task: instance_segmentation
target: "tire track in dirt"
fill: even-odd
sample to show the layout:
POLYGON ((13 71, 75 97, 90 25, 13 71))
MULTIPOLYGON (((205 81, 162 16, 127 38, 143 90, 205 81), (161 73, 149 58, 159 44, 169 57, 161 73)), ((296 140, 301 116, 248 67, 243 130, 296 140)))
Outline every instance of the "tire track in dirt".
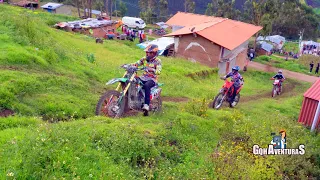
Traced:
MULTIPOLYGON (((319 79, 319 77, 312 76, 300 73, 294 72, 287 70, 284 69, 282 70, 285 77, 291 78, 297 80, 313 83, 319 79)), ((248 67, 259 70, 267 72, 277 72, 279 68, 274 67, 270 65, 267 65, 255 62, 249 62, 249 63, 248 67)))
POLYGON ((272 86, 270 86, 270 91, 268 91, 264 93, 259 94, 250 96, 241 97, 240 102, 245 103, 245 102, 256 101, 260 99, 267 98, 278 99, 287 97, 296 95, 299 93, 295 91, 295 89, 296 87, 301 85, 301 83, 294 81, 290 80, 286 80, 283 85, 283 89, 281 94, 276 96, 272 98, 271 93, 272 95, 272 86))

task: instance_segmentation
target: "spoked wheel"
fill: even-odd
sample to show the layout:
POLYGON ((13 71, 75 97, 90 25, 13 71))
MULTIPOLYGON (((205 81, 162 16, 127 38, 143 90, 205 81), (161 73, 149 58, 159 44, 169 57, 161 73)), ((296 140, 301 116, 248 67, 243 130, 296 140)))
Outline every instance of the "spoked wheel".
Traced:
POLYGON ((233 108, 239 103, 240 99, 240 94, 237 94, 235 97, 234 101, 231 103, 230 101, 229 103, 229 107, 233 108))
POLYGON ((122 100, 120 104, 118 104, 118 101, 120 96, 120 92, 113 90, 111 90, 102 95, 98 102, 97 106, 96 107, 96 115, 101 115, 110 117, 115 118, 120 118, 123 114, 125 106, 125 99, 122 100))
POLYGON ((213 104, 212 108, 219 110, 217 109, 221 108, 222 105, 224 100, 224 94, 223 93, 219 93, 215 98, 213 102, 213 104))
POLYGON ((277 89, 275 85, 272 90, 272 97, 276 97, 275 96, 277 93, 277 89))
POLYGON ((280 86, 278 87, 277 88, 277 95, 281 95, 280 94, 282 90, 281 86, 280 86))
POLYGON ((154 113, 161 113, 162 111, 162 100, 160 96, 156 98, 151 101, 151 107, 150 111, 152 111, 154 113))

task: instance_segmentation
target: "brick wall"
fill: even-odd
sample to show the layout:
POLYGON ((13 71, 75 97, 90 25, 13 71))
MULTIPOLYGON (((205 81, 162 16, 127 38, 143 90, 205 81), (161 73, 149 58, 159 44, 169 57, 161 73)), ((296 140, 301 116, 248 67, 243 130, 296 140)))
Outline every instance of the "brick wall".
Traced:
POLYGON ((93 29, 93 36, 96 37, 103 38, 107 37, 105 35, 107 34, 108 30, 109 30, 113 31, 112 30, 116 31, 115 25, 109 25, 111 26, 107 26, 93 29))
POLYGON ((191 61, 199 62, 200 63, 206 65, 210 67, 218 67, 219 58, 221 49, 221 46, 218 45, 210 42, 210 41, 200 36, 195 37, 192 35, 185 35, 176 40, 175 38, 175 45, 176 55, 190 60, 191 61))

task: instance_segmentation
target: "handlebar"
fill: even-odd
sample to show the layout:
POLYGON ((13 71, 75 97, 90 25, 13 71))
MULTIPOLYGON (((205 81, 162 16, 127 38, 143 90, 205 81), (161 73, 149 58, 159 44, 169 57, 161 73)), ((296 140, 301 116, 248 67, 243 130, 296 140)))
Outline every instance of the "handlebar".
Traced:
POLYGON ((127 70, 137 71, 146 70, 146 67, 143 67, 139 68, 136 66, 129 64, 126 64, 122 65, 119 67, 127 70))

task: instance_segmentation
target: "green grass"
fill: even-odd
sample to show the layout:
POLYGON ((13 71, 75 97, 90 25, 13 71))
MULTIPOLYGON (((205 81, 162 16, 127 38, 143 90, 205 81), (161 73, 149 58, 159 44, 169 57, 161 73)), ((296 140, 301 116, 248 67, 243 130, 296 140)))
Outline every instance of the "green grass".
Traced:
POLYGON ((275 56, 268 56, 262 55, 264 56, 260 56, 254 59, 254 61, 259 62, 263 64, 268 64, 274 67, 290 70, 290 71, 297 72, 309 75, 317 76, 318 75, 314 74, 315 68, 317 63, 319 62, 317 57, 312 55, 304 55, 302 56, 298 59, 290 59, 286 61, 285 59, 275 56), (309 65, 311 62, 312 61, 313 61, 315 65, 313 71, 313 73, 309 73, 309 65))
POLYGON ((0 9, 0 98, 0 108, 14 109, 16 117, 0 118, 0 179, 90 179, 208 179, 239 179, 239 175, 253 179, 282 179, 287 176, 302 179, 309 175, 315 177, 320 176, 319 167, 320 160, 318 151, 320 144, 320 137, 296 123, 300 107, 303 93, 311 84, 299 83, 292 80, 286 81, 291 84, 298 84, 291 91, 275 99, 261 96, 271 90, 270 73, 253 71, 241 72, 246 80, 241 95, 242 100, 236 109, 223 108, 218 111, 207 108, 206 103, 217 94, 223 83, 215 73, 207 77, 188 78, 187 74, 211 69, 182 59, 160 57, 163 64, 163 70, 159 81, 165 83, 162 95, 172 97, 187 97, 191 101, 186 103, 164 101, 164 113, 147 117, 138 116, 115 119, 94 116, 94 108, 100 95, 106 91, 105 82, 112 78, 122 76, 123 70, 118 68, 121 64, 134 62, 143 56, 143 51, 137 48, 134 43, 126 41, 105 41, 103 45, 95 43, 94 39, 80 34, 69 33, 47 27, 59 21, 71 18, 43 13, 36 14, 30 11, 3 5, 0 9), (254 144, 266 145, 271 141, 270 132, 277 132, 281 128, 288 130, 288 142, 293 148, 299 143, 305 143, 307 147, 306 155, 299 157, 261 157, 253 156, 249 149, 254 144), (250 136, 247 146, 243 144, 233 145, 234 138, 250 136), (91 53, 95 55, 95 63, 90 63, 86 57, 91 53), (238 158, 236 164, 225 161, 227 157, 238 158), (213 156, 216 151, 223 154, 218 157, 213 156), (219 140, 222 145, 216 149, 219 140), (301 164, 298 169, 296 164, 301 164))
POLYGON ((298 42, 285 42, 284 47, 283 45, 283 49, 287 52, 291 52, 298 53, 299 51, 299 46, 298 42))
POLYGON ((313 9, 316 14, 320 14, 320 8, 315 8, 313 9))

